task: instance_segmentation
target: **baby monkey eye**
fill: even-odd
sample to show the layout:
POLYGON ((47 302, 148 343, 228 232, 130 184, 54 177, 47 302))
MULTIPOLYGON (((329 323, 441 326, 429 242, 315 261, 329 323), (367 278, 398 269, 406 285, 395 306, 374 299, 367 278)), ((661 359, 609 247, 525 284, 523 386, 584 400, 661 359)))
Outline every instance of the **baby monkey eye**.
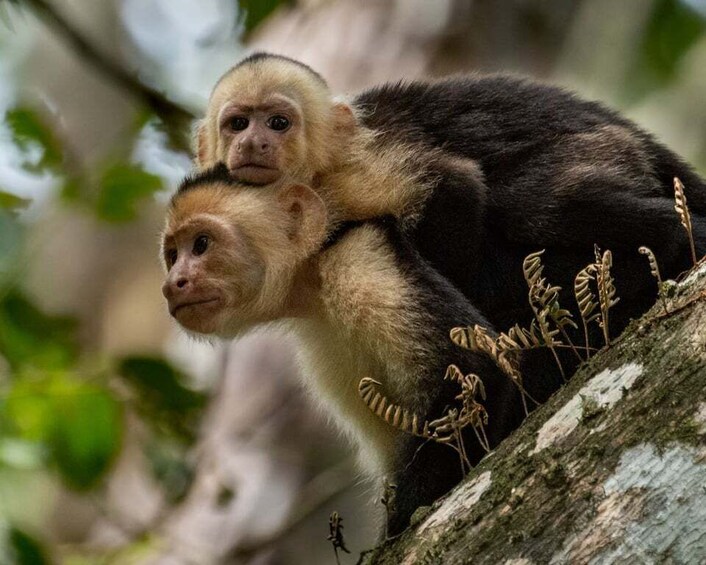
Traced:
POLYGON ((280 115, 276 115, 269 118, 266 123, 272 130, 279 131, 284 131, 289 128, 290 124, 289 119, 280 115))
POLYGON ((207 250, 209 242, 209 238, 205 235, 201 235, 195 239, 192 251, 194 255, 201 255, 207 250))
POLYGON ((248 118, 240 117, 232 117, 228 122, 228 126, 231 130, 236 131, 242 131, 248 128, 249 122, 248 118))

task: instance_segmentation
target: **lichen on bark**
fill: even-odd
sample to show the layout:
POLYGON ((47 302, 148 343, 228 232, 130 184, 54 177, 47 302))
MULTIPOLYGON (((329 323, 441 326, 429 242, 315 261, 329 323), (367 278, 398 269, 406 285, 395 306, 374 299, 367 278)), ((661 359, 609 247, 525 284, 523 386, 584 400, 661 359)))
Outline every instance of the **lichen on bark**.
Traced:
POLYGON ((631 326, 610 348, 602 351, 576 373, 572 380, 470 473, 465 482, 418 519, 407 532, 362 555, 360 564, 372 564, 551 563, 632 562, 696 562, 706 551, 706 422, 706 266, 699 267, 667 299, 668 313, 661 302, 631 326))

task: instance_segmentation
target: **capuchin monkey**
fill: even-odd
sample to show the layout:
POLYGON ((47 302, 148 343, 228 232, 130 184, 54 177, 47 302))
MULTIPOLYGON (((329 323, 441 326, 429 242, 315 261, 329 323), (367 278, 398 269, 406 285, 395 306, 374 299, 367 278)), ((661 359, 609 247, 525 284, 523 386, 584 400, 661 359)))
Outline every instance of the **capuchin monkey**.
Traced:
MULTIPOLYGON (((171 314, 188 332, 232 338, 259 324, 280 321, 290 326, 301 338, 307 384, 341 429, 357 443, 364 467, 376 477, 385 476, 396 488, 396 496, 388 505, 387 535, 401 533, 416 508, 433 503, 464 477, 458 454, 449 446, 399 430, 422 426, 410 417, 412 413, 421 421, 439 419, 449 408, 458 405, 459 385, 443 378, 449 363, 478 375, 484 384, 488 443, 491 449, 521 423, 524 414, 518 389, 487 356, 455 347, 448 336, 451 326, 477 324, 489 327, 488 320, 452 285, 437 273, 417 252, 394 218, 375 218, 370 220, 332 224, 325 202, 312 188, 282 178, 263 187, 236 182, 225 166, 219 166, 184 182, 171 201, 161 244, 167 275, 162 289, 171 314), (394 407, 383 420, 359 397, 359 383, 364 376, 375 380, 394 407)), ((464 442, 470 464, 476 464, 485 453, 470 426, 464 430, 464 442)))
MULTIPOLYGON (((654 301, 657 287, 637 249, 644 244, 654 251, 664 276, 674 278, 691 265, 690 245, 674 208, 673 178, 678 177, 684 183, 693 221, 698 257, 706 253, 706 183, 681 159, 633 123, 598 103, 586 101, 562 89, 511 76, 495 75, 458 76, 437 81, 388 84, 365 91, 346 103, 333 97, 323 78, 305 64, 282 56, 259 53, 244 59, 218 81, 197 134, 196 165, 205 169, 222 160, 237 180, 255 186, 265 186, 284 175, 311 186, 323 199, 331 217, 337 221, 393 216, 415 249, 499 329, 528 324, 532 318, 521 268, 525 255, 543 248, 547 279, 563 288, 560 298, 565 308, 573 306, 573 277, 594 258, 594 245, 613 251, 613 271, 620 301, 611 311, 611 334, 618 335, 632 318, 640 316, 654 301)), ((562 382, 546 350, 525 355, 526 385, 536 399, 544 401, 562 382)), ((563 360, 571 373, 578 362, 569 356, 563 360)))

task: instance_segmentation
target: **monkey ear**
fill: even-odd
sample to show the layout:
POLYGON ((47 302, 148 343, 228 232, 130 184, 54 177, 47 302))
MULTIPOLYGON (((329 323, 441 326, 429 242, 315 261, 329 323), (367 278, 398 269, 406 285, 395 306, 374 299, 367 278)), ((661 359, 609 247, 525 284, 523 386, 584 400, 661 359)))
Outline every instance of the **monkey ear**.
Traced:
POLYGON ((354 113, 350 105, 344 102, 335 102, 332 108, 333 112, 336 132, 350 134, 354 134, 358 124, 354 113))
POLYGON ((290 219, 290 239, 300 244, 302 250, 306 256, 319 248, 325 238, 327 232, 328 216, 326 205, 318 194, 308 186, 301 184, 294 184, 283 189, 278 196, 280 204, 290 219))
POLYGON ((207 168, 208 154, 207 126, 206 119, 198 121, 193 131, 192 140, 192 147, 194 155, 194 160, 197 166, 202 169, 207 168))

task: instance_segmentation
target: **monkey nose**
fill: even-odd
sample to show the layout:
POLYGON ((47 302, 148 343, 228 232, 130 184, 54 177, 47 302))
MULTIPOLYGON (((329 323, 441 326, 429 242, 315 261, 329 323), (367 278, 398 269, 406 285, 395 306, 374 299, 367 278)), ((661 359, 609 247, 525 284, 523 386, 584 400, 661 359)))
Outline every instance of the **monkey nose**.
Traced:
POLYGON ((169 299, 174 297, 181 293, 185 292, 189 287, 189 282, 188 278, 184 277, 180 277, 176 279, 169 278, 165 281, 162 287, 162 292, 165 298, 169 299))

